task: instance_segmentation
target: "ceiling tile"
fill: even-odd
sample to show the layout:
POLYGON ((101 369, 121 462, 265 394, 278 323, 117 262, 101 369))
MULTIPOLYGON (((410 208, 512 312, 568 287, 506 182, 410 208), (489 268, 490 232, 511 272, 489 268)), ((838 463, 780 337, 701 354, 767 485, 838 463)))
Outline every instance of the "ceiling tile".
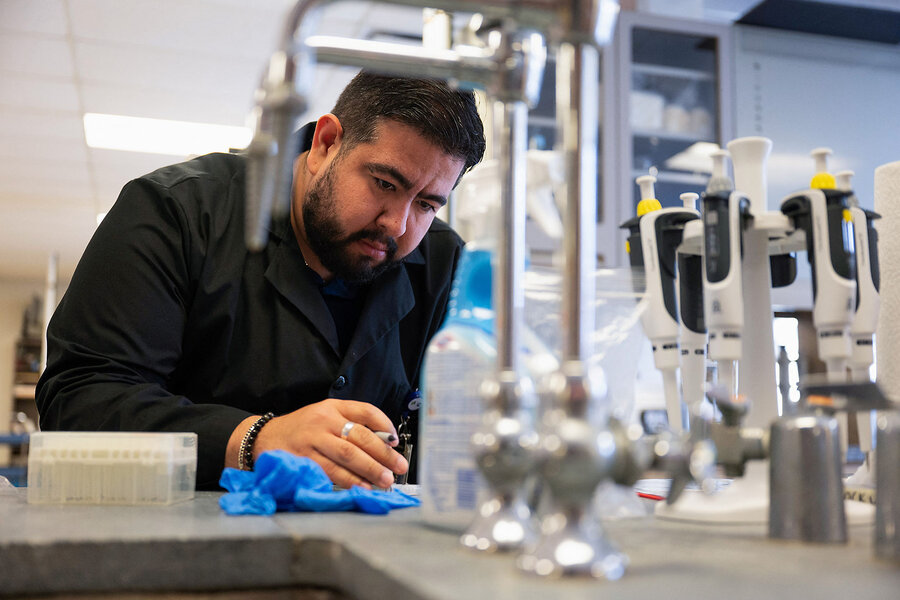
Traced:
POLYGON ((66 112, 77 112, 79 105, 78 95, 74 82, 58 81, 10 74, 3 76, 3 83, 0 87, 0 107, 7 109, 12 108, 32 112, 36 110, 48 110, 66 112))
MULTIPOLYGON (((0 0, 0 216, 0 278, 12 276, 42 280, 49 252, 60 250, 60 278, 67 278, 96 227, 95 212, 109 209, 126 182, 182 158, 85 148, 81 118, 84 111, 239 125, 244 125, 252 107, 254 92, 268 59, 277 46, 287 12, 294 6, 295 0, 83 0, 0 0)), ((373 23, 382 29, 417 31, 422 27, 418 9, 372 10, 373 3, 355 0, 325 4, 316 33, 353 37, 373 23), (413 16, 409 25, 398 24, 400 11, 413 16)), ((317 67, 308 120, 330 111, 338 95, 356 69, 324 66, 317 67)))
POLYGON ((63 0, 1 0, 0 5, 0 30, 57 35, 66 35, 66 19, 63 0))
POLYGON ((76 162, 55 161, 51 164, 26 158, 6 157, 0 161, 0 187, 7 181, 29 181, 38 182, 42 181, 67 182, 79 185, 88 185, 90 180, 87 163, 82 161, 76 162))
POLYGON ((46 193, 39 194, 32 191, 14 193, 0 192, 0 214, 9 215, 17 215, 24 210, 28 215, 35 211, 51 212, 56 209, 64 210, 85 209, 93 209, 94 199, 83 195, 76 196, 67 194, 62 196, 46 193))
POLYGON ((82 119, 80 115, 74 112, 68 113, 39 111, 31 112, 24 112, 0 107, 0 129, 3 133, 3 137, 12 136, 33 136, 57 138, 71 140, 83 140, 84 136, 82 119))
POLYGON ((199 56, 192 53, 92 43, 77 43, 76 48, 76 68, 85 84, 112 84, 138 89, 181 91, 187 93, 201 92, 218 94, 224 97, 241 95, 251 98, 264 66, 257 60, 199 56))
POLYGON ((26 198, 30 202, 37 198, 44 198, 58 206, 69 204, 93 204, 93 189, 90 184, 85 182, 77 183, 70 181, 65 181, 38 179, 34 180, 14 179, 7 179, 0 182, 0 193, 5 198, 17 198, 24 202, 26 198))
POLYGON ((5 135, 0 137, 0 157, 6 158, 33 159, 41 161, 62 161, 72 163, 87 160, 86 148, 83 141, 52 137, 32 136, 19 136, 5 135))
POLYGON ((158 89, 143 89, 116 86, 108 84, 87 84, 82 87, 82 99, 85 112, 92 112, 153 118, 212 123, 240 126, 245 125, 253 103, 252 87, 232 95, 214 94, 210 89, 187 94, 158 89))
POLYGON ((254 2, 251 11, 245 4, 232 6, 198 1, 186 2, 179 0, 70 0, 70 10, 73 34, 76 39, 155 47, 209 56, 260 57, 270 53, 280 31, 284 7, 278 3, 254 2))
POLYGON ((64 39, 43 37, 14 33, 0 33, 0 71, 4 72, 30 75, 68 78, 73 76, 73 67, 69 45, 64 39))

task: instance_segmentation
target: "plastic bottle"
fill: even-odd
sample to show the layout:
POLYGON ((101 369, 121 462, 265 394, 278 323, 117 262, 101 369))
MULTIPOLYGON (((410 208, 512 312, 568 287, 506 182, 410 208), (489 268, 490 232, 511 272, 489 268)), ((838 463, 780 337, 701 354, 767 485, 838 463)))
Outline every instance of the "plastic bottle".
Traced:
MULTIPOLYGON (((470 240, 465 247, 453 282, 446 321, 428 345, 423 366, 421 386, 423 402, 420 415, 419 491, 425 521, 430 525, 461 532, 469 525, 486 489, 470 448, 470 439, 480 424, 484 410, 480 387, 496 368, 496 347, 492 298, 493 261, 499 232, 499 189, 496 164, 488 162, 466 175, 456 197, 461 224, 460 228, 470 240)), ((547 153, 529 152, 529 211, 549 236, 561 235, 558 213, 554 214, 552 197, 548 200, 546 194, 549 183, 531 179, 545 164, 544 173, 548 179, 553 177, 552 169, 546 169, 547 153)), ((521 324, 523 364, 532 380, 558 368, 558 360, 537 335, 521 324)))
POLYGON ((423 403, 420 416, 420 454, 419 479, 423 513, 428 524, 462 531, 468 526, 485 487, 470 448, 470 438, 479 425, 483 411, 480 389, 481 383, 491 374, 496 362, 496 350, 493 332, 493 314, 491 302, 492 250, 471 242, 465 249, 454 280, 447 320, 427 348, 422 377, 423 403))

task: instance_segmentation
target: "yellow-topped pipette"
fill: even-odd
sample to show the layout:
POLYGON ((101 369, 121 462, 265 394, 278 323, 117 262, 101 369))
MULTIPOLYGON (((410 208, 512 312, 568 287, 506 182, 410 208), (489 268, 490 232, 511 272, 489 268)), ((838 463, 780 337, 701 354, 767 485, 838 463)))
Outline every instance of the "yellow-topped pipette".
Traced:
POLYGON ((680 362, 679 337, 679 326, 676 281, 676 251, 682 240, 685 223, 699 218, 697 211, 678 207, 662 208, 655 196, 654 184, 657 179, 651 175, 642 175, 635 180, 640 189, 642 199, 637 206, 637 215, 621 226, 629 230, 628 247, 630 264, 635 274, 635 287, 645 285, 647 297, 647 309, 642 313, 641 320, 644 331, 651 342, 655 365, 663 375, 663 390, 670 428, 674 431, 680 431, 687 426, 687 414, 682 403, 678 379, 678 370, 680 362))
POLYGON ((836 183, 835 177, 828 172, 828 157, 833 154, 832 148, 823 147, 819 147, 811 151, 810 155, 814 158, 816 171, 810 182, 810 187, 814 189, 836 189, 836 183))
MULTIPOLYGON (((794 228, 803 231, 810 268, 813 297, 813 324, 816 329, 818 356, 826 365, 828 377, 833 382, 846 382, 848 362, 852 355, 850 330, 856 312, 857 290, 857 262, 855 236, 851 212, 850 191, 837 189, 836 178, 828 172, 827 158, 833 153, 830 148, 816 148, 810 154, 815 160, 816 172, 810 183, 810 189, 793 193, 783 200, 781 206, 782 212, 789 217, 794 228)), ((846 435, 841 443, 846 451, 846 435)))
POLYGON ((656 177, 649 175, 644 175, 639 177, 635 180, 640 189, 641 199, 637 206, 637 216, 640 217, 649 212, 661 209, 661 204, 655 196, 655 187, 656 177))

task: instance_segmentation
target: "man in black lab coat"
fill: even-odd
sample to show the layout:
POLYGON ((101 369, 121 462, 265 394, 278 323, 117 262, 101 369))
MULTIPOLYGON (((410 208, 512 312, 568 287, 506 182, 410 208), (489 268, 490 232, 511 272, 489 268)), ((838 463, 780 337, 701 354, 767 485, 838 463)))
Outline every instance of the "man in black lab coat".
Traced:
POLYGON ((332 111, 300 131, 300 153, 295 163, 290 219, 272 225, 269 244, 260 252, 248 252, 244 242, 245 159, 239 155, 213 154, 161 169, 127 184, 87 248, 48 329, 49 363, 38 385, 37 398, 43 430, 156 431, 195 431, 199 436, 198 488, 215 488, 223 467, 249 467, 260 452, 280 448, 314 459, 338 485, 387 486, 410 465, 371 431, 397 432, 395 425, 410 409, 426 344, 441 324, 462 243, 456 233, 433 217, 464 173, 482 158, 484 133, 472 97, 436 82, 383 77, 362 73, 347 86, 332 111))

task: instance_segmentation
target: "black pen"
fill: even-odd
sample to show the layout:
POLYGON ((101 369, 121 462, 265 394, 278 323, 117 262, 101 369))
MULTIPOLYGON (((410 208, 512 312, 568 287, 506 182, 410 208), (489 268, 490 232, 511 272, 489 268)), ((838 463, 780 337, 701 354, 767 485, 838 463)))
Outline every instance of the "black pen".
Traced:
POLYGON ((391 443, 397 440, 397 438, 395 434, 389 432, 377 431, 372 432, 386 443, 391 443))

